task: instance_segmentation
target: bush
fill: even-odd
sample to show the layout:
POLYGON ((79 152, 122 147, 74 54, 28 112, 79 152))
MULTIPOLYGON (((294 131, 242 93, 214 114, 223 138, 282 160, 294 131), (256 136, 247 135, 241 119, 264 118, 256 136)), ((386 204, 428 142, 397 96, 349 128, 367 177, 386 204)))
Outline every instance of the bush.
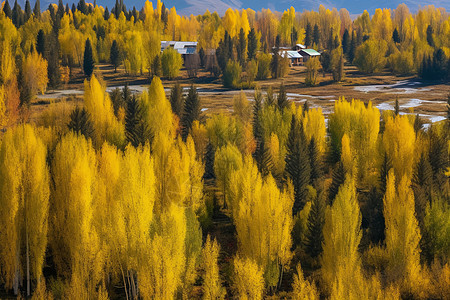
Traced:
POLYGON ((258 64, 256 60, 252 60, 248 62, 246 68, 246 74, 247 84, 250 85, 253 83, 257 76, 258 70, 258 64))
POLYGON ((357 66, 359 70, 365 73, 374 73, 379 71, 384 68, 386 64, 386 60, 385 55, 387 51, 387 45, 386 41, 382 40, 378 41, 370 39, 366 41, 356 49, 355 57, 353 63, 357 66))
POLYGON ((281 57, 279 61, 279 77, 282 78, 288 75, 288 74, 290 70, 290 63, 289 59, 286 54, 286 57, 281 57))
POLYGON ((257 74, 257 79, 259 80, 263 80, 268 78, 270 74, 271 70, 270 69, 271 59, 272 59, 270 54, 266 53, 262 53, 258 55, 257 60, 258 65, 257 74))
POLYGON ((388 58, 388 63, 389 67, 394 73, 402 75, 405 75, 414 73, 414 64, 413 53, 409 51, 399 52, 399 51, 393 54, 391 54, 388 58))
POLYGON ((241 77, 242 69, 239 63, 236 61, 229 60, 227 63, 223 76, 223 83, 225 87, 230 88, 240 88, 241 77))
POLYGON ((172 48, 167 48, 167 49, 163 51, 161 58, 161 62, 163 74, 164 76, 169 78, 172 79, 178 76, 178 75, 183 63, 183 60, 181 56, 178 52, 178 51, 172 48))
POLYGON ((320 71, 321 65, 319 59, 315 58, 311 58, 305 63, 306 69, 307 67, 306 73, 305 84, 309 86, 313 86, 317 84, 317 80, 319 69, 320 71))

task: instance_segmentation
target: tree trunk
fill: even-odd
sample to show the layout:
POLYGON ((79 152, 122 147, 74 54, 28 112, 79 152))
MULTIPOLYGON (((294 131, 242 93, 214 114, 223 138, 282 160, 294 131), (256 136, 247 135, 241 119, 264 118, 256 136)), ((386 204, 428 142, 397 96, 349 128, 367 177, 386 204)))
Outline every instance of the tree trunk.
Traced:
POLYGON ((27 296, 29 297, 31 293, 30 290, 30 266, 29 249, 29 240, 28 233, 28 229, 26 226, 26 255, 27 273, 27 296))

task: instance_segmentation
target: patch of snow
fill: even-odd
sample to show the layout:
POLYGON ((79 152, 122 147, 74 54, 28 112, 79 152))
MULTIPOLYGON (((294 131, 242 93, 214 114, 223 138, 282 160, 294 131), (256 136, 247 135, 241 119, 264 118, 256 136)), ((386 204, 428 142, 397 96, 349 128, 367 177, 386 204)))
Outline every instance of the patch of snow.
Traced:
POLYGON ((402 80, 390 85, 374 85, 358 86, 354 87, 354 90, 366 93, 373 92, 387 92, 393 94, 409 94, 419 92, 431 91, 429 88, 424 88, 414 87, 421 84, 421 82, 415 81, 402 80))
POLYGON ((394 110, 394 106, 391 104, 387 102, 382 102, 384 103, 381 103, 375 106, 380 110, 394 110))

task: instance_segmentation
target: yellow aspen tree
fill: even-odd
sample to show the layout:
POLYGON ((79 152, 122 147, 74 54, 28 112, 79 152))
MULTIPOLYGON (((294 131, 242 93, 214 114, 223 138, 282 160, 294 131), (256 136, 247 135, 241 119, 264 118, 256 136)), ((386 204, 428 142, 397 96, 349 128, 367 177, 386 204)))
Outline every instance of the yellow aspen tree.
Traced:
POLYGON ((2 245, 0 252, 0 266, 6 289, 14 288, 16 295, 19 287, 19 278, 23 269, 27 284, 27 295, 31 295, 31 279, 41 282, 42 271, 47 242, 49 199, 49 175, 46 160, 46 147, 40 138, 38 138, 33 127, 29 125, 22 125, 6 132, 0 147, 0 238, 2 245))
POLYGON ((14 124, 18 117, 19 113, 20 95, 18 87, 16 72, 16 68, 13 50, 13 46, 12 41, 6 39, 2 42, 1 49, 2 53, 0 59, 0 80, 3 84, 3 95, 5 110, 3 121, 6 125, 10 125, 14 124))
MULTIPOLYGON (((97 156, 98 164, 98 174, 96 191, 95 214, 95 224, 98 231, 103 248, 108 258, 105 268, 108 273, 122 280, 124 272, 126 272, 127 236, 124 209, 121 200, 122 187, 121 183, 123 178, 120 175, 124 172, 121 168, 122 164, 122 155, 115 146, 104 143, 97 156)), ((127 289, 127 282, 124 280, 125 289, 127 289)))
POLYGON ((391 159, 396 178, 401 178, 405 176, 410 179, 411 178, 416 155, 416 135, 413 126, 409 120, 407 115, 403 116, 389 117, 385 121, 385 130, 383 134, 383 145, 387 155, 391 159))
POLYGON ((220 148, 216 151, 215 155, 214 166, 214 170, 217 180, 217 185, 219 189, 223 195, 224 206, 230 205, 229 198, 230 190, 231 186, 230 179, 232 172, 241 168, 243 163, 242 160, 242 156, 240 152, 236 146, 230 144, 220 148))
POLYGON ((241 12, 240 22, 239 25, 239 30, 238 28, 239 32, 242 27, 243 30, 245 35, 247 35, 249 32, 251 27, 250 26, 247 12, 244 8, 241 12))
POLYGON ((61 27, 58 34, 58 39, 60 44, 61 50, 62 55, 74 60, 77 65, 82 65, 83 61, 83 57, 85 42, 87 38, 82 31, 76 29, 73 20, 73 16, 66 14, 61 18, 61 27))
POLYGON ((263 268, 268 286, 276 286, 281 271, 279 266, 284 267, 289 263, 292 256, 290 249, 292 244, 291 237, 293 222, 292 216, 293 196, 289 188, 283 192, 279 190, 273 177, 269 176, 263 180, 255 162, 251 156, 246 156, 242 168, 232 173, 230 181, 230 194, 233 219, 236 227, 239 248, 239 252, 242 257, 250 258, 263 268))
POLYGON ((209 300, 224 299, 225 294, 225 290, 222 286, 219 273, 218 259, 220 250, 220 248, 216 240, 211 240, 210 235, 208 235, 205 243, 202 250, 202 260, 204 271, 203 283, 202 287, 203 291, 203 300, 209 300))
POLYGON ((171 79, 178 77, 179 73, 180 70, 183 64, 183 59, 180 53, 175 49, 171 47, 168 47, 162 52, 161 57, 161 64, 163 76, 168 78, 171 79))
POLYGON ((176 131, 176 126, 175 121, 169 100, 166 97, 163 85, 159 77, 154 77, 148 91, 143 91, 141 98, 143 109, 145 113, 145 118, 155 139, 160 133, 163 133, 170 138, 174 138, 176 131))
POLYGON ((197 158, 201 160, 203 160, 203 156, 205 155, 208 142, 207 130, 204 124, 201 124, 198 120, 194 120, 191 131, 192 138, 194 142, 195 148, 197 154, 197 158))
POLYGON ((349 176, 347 176, 345 183, 341 186, 332 206, 327 209, 325 215, 325 222, 323 230, 324 240, 323 244, 322 267, 322 277, 334 299, 358 299, 362 288, 358 282, 361 282, 361 273, 360 256, 358 250, 359 244, 362 236, 361 225, 361 214, 356 195, 355 180, 349 176))
POLYGON ((371 26, 373 37, 378 40, 383 40, 390 41, 392 37, 393 27, 390 11, 389 9, 380 9, 376 9, 371 21, 371 26))
POLYGON ((238 256, 236 256, 233 261, 234 271, 234 284, 237 294, 237 298, 244 300, 259 300, 263 298, 264 284, 263 271, 257 263, 248 258, 241 258, 238 256))
POLYGON ((316 288, 314 282, 312 283, 305 279, 303 273, 300 263, 297 266, 297 273, 298 274, 294 275, 294 280, 292 286, 293 289, 292 294, 292 299, 297 300, 301 300, 305 299, 312 300, 319 300, 319 293, 316 288))
POLYGON ((369 171, 375 167, 374 163, 377 152, 377 144, 379 129, 380 114, 378 109, 370 103, 366 107, 363 102, 358 100, 346 101, 344 97, 335 102, 334 111, 329 117, 328 129, 329 129, 331 141, 331 149, 336 160, 340 158, 342 146, 341 144, 344 134, 347 134, 351 143, 351 148, 354 152, 356 160, 356 165, 359 173, 357 178, 362 180, 371 173, 369 171))
POLYGON ((227 31, 231 38, 235 37, 238 33, 239 32, 238 25, 239 27, 238 21, 239 23, 239 13, 236 17, 236 13, 232 8, 228 8, 226 11, 224 16, 222 20, 222 23, 224 27, 225 31, 227 31))
POLYGON ((51 220, 51 246, 55 264, 59 275, 70 277, 70 295, 75 298, 81 298, 94 294, 97 284, 101 281, 104 255, 94 221, 96 170, 96 159, 95 152, 90 142, 82 136, 70 132, 56 145, 52 167, 52 171, 54 182, 52 197, 50 220, 51 220))
POLYGON ((93 144, 100 148, 104 141, 106 141, 117 146, 123 146, 125 140, 124 127, 117 119, 114 114, 112 103, 105 87, 99 82, 95 76, 92 76, 90 80, 85 79, 84 86, 84 103, 87 110, 90 114, 95 128, 95 134, 96 138, 93 144))
POLYGON ((7 124, 6 105, 6 101, 5 96, 4 87, 0 85, 0 128, 1 128, 7 124))
POLYGON ((174 141, 170 137, 160 134, 154 141, 153 145, 153 150, 155 162, 155 172, 157 180, 157 196, 156 211, 160 211, 162 207, 167 207, 171 202, 185 207, 192 207, 195 212, 200 208, 203 192, 202 178, 204 169, 202 163, 196 159, 196 153, 193 139, 189 136, 185 144, 182 142, 181 137, 174 141))
POLYGON ((276 178, 280 178, 282 175, 284 171, 285 167, 285 152, 287 151, 281 152, 280 149, 280 142, 277 135, 275 133, 271 133, 269 141, 268 146, 273 165, 272 171, 272 175, 276 178))
POLYGON ((137 296, 137 292, 136 272, 139 279, 147 274, 141 274, 141 266, 147 263, 147 250, 150 246, 150 230, 154 217, 153 211, 156 199, 156 191, 155 189, 156 177, 154 173, 153 160, 150 154, 150 149, 149 145, 137 148, 133 148, 130 144, 126 149, 121 163, 119 184, 120 188, 119 196, 120 206, 123 213, 125 236, 126 240, 124 245, 115 245, 123 256, 123 265, 121 271, 125 285, 127 287, 126 277, 130 278, 128 285, 131 295, 127 295, 132 298, 137 296))
POLYGON ((15 64, 11 47, 11 44, 9 40, 4 40, 1 48, 2 52, 0 62, 1 62, 0 67, 0 75, 1 73, 0 79, 1 79, 3 83, 5 83, 11 80, 15 76, 16 68, 15 64))
POLYGON ((319 152, 319 153, 324 154, 326 145, 326 130, 325 119, 321 108, 313 108, 304 112, 304 116, 302 120, 303 122, 303 127, 305 135, 310 142, 313 137, 315 141, 319 152))
POLYGON ((357 167, 355 163, 355 158, 352 150, 351 147, 350 139, 347 134, 343 135, 341 145, 342 145, 341 156, 341 162, 343 163, 344 169, 352 175, 356 175, 357 173, 357 167))
POLYGON ((177 290, 182 285, 182 275, 186 265, 185 248, 186 227, 185 208, 170 203, 170 206, 164 209, 156 218, 151 228, 149 246, 145 255, 145 261, 138 268, 140 290, 144 299, 173 299, 177 290))
POLYGON ((250 121, 252 114, 252 108, 249 101, 246 96, 245 92, 241 91, 239 94, 233 97, 233 107, 234 113, 236 116, 238 120, 239 120, 244 124, 248 123, 250 121))
POLYGON ((404 175, 398 184, 396 189, 396 179, 395 172, 391 169, 387 178, 386 191, 383 203, 384 207, 383 209, 386 228, 385 232, 386 236, 386 252, 389 263, 386 271, 390 280, 395 281, 400 281, 406 288, 413 288, 418 282, 421 270, 420 259, 420 249, 419 244, 421 237, 419 226, 415 214, 414 195, 410 185, 409 179, 404 175))
POLYGON ((208 134, 209 139, 212 145, 216 148, 220 148, 228 144, 232 144, 239 148, 240 151, 244 153, 247 151, 247 142, 249 142, 249 137, 245 134, 252 134, 252 132, 245 132, 246 130, 240 121, 239 123, 236 118, 222 114, 214 115, 206 121, 206 127, 208 134))
POLYGON ((35 51, 27 56, 23 64, 24 84, 28 86, 31 90, 32 95, 36 95, 39 92, 43 94, 46 90, 48 81, 47 71, 47 67, 48 63, 41 55, 35 51))

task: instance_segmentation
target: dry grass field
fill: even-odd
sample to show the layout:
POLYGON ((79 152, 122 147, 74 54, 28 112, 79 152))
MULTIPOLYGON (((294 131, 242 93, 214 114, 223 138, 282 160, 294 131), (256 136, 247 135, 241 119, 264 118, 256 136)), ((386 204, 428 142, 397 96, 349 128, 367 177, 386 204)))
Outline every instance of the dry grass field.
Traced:
MULTIPOLYGON (((291 68, 290 73, 285 78, 256 81, 255 85, 264 90, 272 86, 275 93, 282 82, 286 86, 288 98, 298 104, 303 104, 306 100, 311 107, 322 107, 324 114, 330 113, 333 108, 334 101, 342 97, 349 99, 359 99, 365 102, 371 102, 380 109, 393 109, 395 99, 399 99, 400 111, 404 113, 419 113, 425 121, 438 121, 445 116, 447 96, 450 92, 450 85, 424 82, 413 76, 404 77, 394 76, 386 72, 369 76, 362 74, 353 66, 345 66, 346 76, 342 83, 334 83, 330 74, 319 74, 319 85, 312 87, 308 87, 304 85, 305 67, 297 66, 291 68)), ((52 118, 65 122, 70 111, 77 105, 82 105, 83 87, 84 77, 80 69, 74 69, 72 80, 58 90, 49 90, 45 95, 40 95, 33 101, 28 115, 30 120, 42 125, 52 118)), ((187 88, 193 83, 198 89, 201 99, 204 114, 219 113, 231 113, 233 108, 233 97, 242 91, 225 89, 220 79, 211 78, 209 73, 200 70, 196 78, 188 78, 186 70, 181 70, 179 78, 172 80, 162 79, 168 95, 170 89, 177 81, 187 88)), ((127 82, 132 92, 139 93, 151 83, 147 74, 139 75, 129 75, 119 68, 117 73, 108 65, 103 64, 96 67, 96 75, 103 79, 110 92, 116 87, 123 87, 127 82)), ((249 99, 253 99, 254 89, 244 91, 249 99)))

